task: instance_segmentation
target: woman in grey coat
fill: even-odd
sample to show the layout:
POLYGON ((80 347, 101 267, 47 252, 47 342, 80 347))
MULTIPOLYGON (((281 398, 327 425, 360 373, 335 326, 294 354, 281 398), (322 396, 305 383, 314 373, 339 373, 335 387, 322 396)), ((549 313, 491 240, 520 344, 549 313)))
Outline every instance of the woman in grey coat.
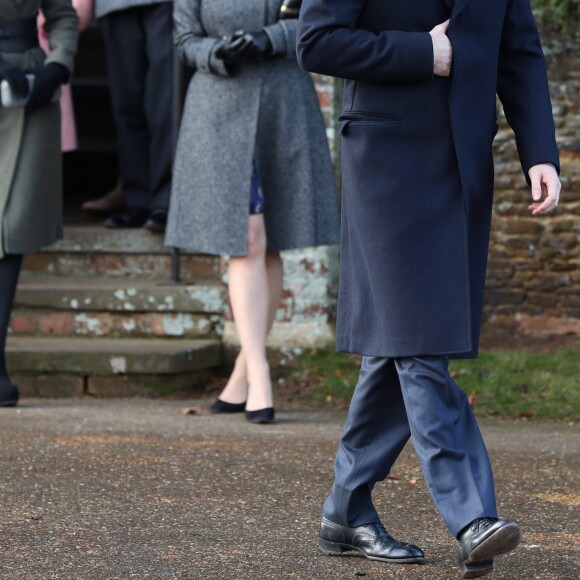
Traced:
POLYGON ((0 4, 0 79, 16 98, 27 99, 26 107, 8 108, 0 105, 0 389, 0 406, 16 405, 19 390, 9 381, 5 368, 4 351, 7 328, 23 254, 35 251, 56 241, 62 234, 62 205, 60 131, 60 104, 52 99, 60 85, 67 81, 72 69, 78 34, 78 18, 70 0, 3 0, 0 4), (47 56, 39 46, 36 19, 40 8, 43 12, 50 50, 47 56), (25 73, 35 76, 33 88, 29 91, 25 73))
POLYGON ((282 287, 282 263, 278 252, 289 249, 337 243, 339 231, 338 204, 323 120, 310 76, 298 67, 295 52, 296 18, 284 18, 283 0, 175 0, 176 45, 181 58, 196 70, 188 90, 176 156, 166 243, 172 246, 231 256, 229 274, 230 297, 242 348, 230 380, 212 409, 217 412, 245 410, 248 421, 271 422, 274 417, 271 384, 265 350, 265 339, 274 318, 282 287))

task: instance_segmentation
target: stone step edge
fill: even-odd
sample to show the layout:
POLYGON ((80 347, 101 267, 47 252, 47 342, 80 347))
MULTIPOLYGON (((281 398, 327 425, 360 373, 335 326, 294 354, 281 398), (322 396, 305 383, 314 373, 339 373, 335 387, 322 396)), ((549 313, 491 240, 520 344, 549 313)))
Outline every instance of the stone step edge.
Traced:
MULTIPOLYGON (((42 253, 111 253, 134 254, 167 254, 171 253, 171 248, 165 245, 163 235, 153 233, 140 229, 124 229, 116 230, 106 228, 102 226, 84 225, 80 226, 65 226, 63 239, 44 249, 42 253)), ((180 249, 179 253, 185 255, 196 255, 219 259, 219 256, 212 256, 189 250, 180 249)))
POLYGON ((180 285, 147 283, 142 281, 106 279, 106 281, 95 280, 96 286, 91 287, 84 283, 71 281, 66 284, 46 279, 31 280, 27 277, 22 279, 18 287, 15 302, 15 308, 49 309, 55 311, 130 313, 137 312, 215 314, 223 315, 227 294, 226 288, 218 282, 214 284, 186 284, 180 285))
POLYGON ((10 336, 7 342, 7 356, 8 368, 11 373, 33 372, 50 373, 59 372, 86 376, 97 375, 163 375, 180 374, 218 367, 222 364, 222 345, 219 340, 211 339, 166 340, 160 339, 118 339, 96 338, 85 339, 71 338, 19 337, 10 336))

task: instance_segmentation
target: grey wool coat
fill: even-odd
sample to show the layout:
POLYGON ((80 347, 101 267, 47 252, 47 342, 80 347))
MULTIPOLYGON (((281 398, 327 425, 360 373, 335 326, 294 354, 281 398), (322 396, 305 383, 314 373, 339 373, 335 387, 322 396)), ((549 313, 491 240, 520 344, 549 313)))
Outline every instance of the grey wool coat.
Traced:
POLYGON ((268 250, 273 251, 337 243, 339 239, 338 201, 323 120, 312 80, 297 64, 295 50, 296 20, 279 20, 280 0, 175 0, 175 37, 178 52, 182 59, 196 70, 188 90, 176 154, 166 241, 168 245, 213 254, 244 256, 247 250, 247 233, 252 165, 255 161, 265 200, 265 216, 268 250), (215 53, 225 37, 240 29, 250 32, 264 31, 269 35, 275 57, 242 65, 238 73, 231 76, 215 53))
MULTIPOLYGON (((20 254, 34 252, 62 237, 62 193, 60 131, 60 106, 56 103, 45 108, 29 113, 22 108, 10 109, 0 108, 0 258, 7 254, 20 254)), ((21 53, 0 53, 0 58, 22 68, 31 68, 46 63, 59 63, 72 71, 78 35, 78 18, 70 0, 1 0, 0 5, 0 21, 34 17, 41 7, 46 19, 45 28, 49 37, 50 51, 47 56, 40 47, 21 53)))

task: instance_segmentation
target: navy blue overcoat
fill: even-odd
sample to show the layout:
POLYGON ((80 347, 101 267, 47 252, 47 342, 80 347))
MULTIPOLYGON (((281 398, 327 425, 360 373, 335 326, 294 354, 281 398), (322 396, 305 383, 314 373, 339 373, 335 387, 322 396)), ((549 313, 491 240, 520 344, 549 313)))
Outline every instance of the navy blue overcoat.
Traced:
POLYGON ((344 108, 339 121, 342 137, 343 188, 341 258, 337 331, 337 349, 372 356, 448 355, 452 358, 477 357, 479 340, 493 196, 493 167, 492 142, 496 132, 496 92, 513 129, 526 180, 531 166, 541 163, 559 164, 544 57, 529 0, 315 0, 303 0, 298 31, 298 59, 303 69, 345 79, 344 108), (453 65, 450 79, 433 76, 433 49, 429 30, 450 17, 449 35, 453 48, 453 65))

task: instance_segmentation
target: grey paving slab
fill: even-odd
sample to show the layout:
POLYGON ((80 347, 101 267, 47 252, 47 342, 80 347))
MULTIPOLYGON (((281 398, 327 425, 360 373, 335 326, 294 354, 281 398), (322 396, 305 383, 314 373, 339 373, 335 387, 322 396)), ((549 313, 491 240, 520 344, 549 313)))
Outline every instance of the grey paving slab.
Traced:
MULTIPOLYGON (((423 566, 386 565, 354 556, 328 557, 317 551, 317 534, 321 505, 332 479, 332 461, 344 417, 344 413, 280 411, 277 426, 251 426, 240 416, 182 415, 180 410, 199 401, 109 400, 29 400, 19 408, 0 410, 0 578, 21 579, 288 579, 451 579, 460 577, 454 563, 455 541, 449 537, 430 500, 413 451, 409 446, 391 473, 394 478, 377 485, 374 497, 388 529, 395 535, 425 548, 430 563, 423 566)), ((574 579, 580 576, 578 547, 580 434, 578 427, 561 424, 485 420, 482 424, 494 465, 501 513, 518 518, 524 526, 524 542, 516 552, 497 560, 497 569, 490 578, 517 579, 574 579)))

